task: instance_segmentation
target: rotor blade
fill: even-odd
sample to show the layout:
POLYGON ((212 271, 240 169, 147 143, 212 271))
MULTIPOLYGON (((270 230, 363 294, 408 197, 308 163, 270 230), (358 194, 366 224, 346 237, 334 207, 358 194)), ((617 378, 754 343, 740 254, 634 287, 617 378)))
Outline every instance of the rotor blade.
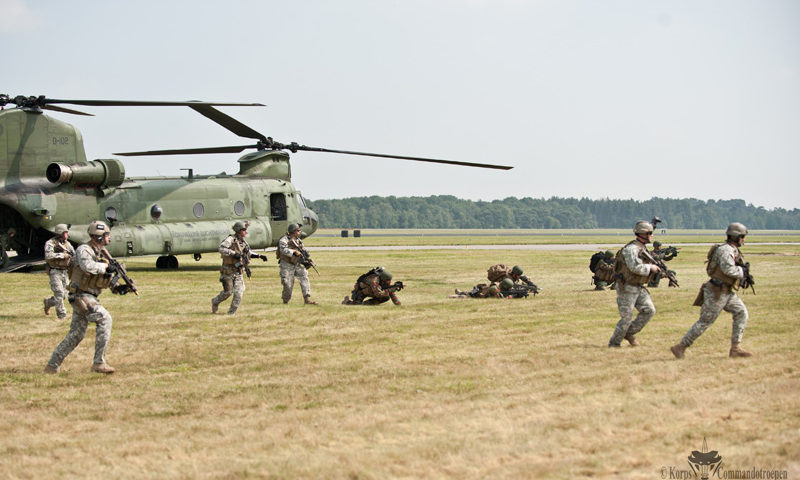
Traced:
POLYGON ((218 110, 207 104, 197 105, 193 104, 189 107, 241 137, 257 139, 266 142, 266 137, 262 134, 256 131, 235 119, 218 110))
POLYGON ((513 166, 496 165, 470 162, 436 159, 427 158, 396 155, 361 152, 329 149, 314 147, 310 147, 303 145, 292 145, 292 149, 308 151, 335 153, 364 156, 410 160, 415 161, 456 165, 472 167, 506 170, 511 170, 513 166))
POLYGON ((114 155, 125 156, 142 156, 173 155, 207 154, 228 153, 238 153, 249 148, 258 148, 258 145, 245 145, 241 146, 212 147, 206 148, 182 149, 160 150, 149 151, 129 152, 113 153, 114 155))
POLYGON ((46 105, 42 108, 46 109, 66 113, 80 115, 89 116, 93 116, 95 115, 75 110, 56 106, 46 105))
POLYGON ((76 105, 93 106, 181 106, 204 105, 229 106, 266 106, 259 103, 222 103, 212 102, 190 101, 179 102, 161 101, 138 101, 116 100, 74 100, 56 99, 44 98, 44 104, 64 103, 76 105))

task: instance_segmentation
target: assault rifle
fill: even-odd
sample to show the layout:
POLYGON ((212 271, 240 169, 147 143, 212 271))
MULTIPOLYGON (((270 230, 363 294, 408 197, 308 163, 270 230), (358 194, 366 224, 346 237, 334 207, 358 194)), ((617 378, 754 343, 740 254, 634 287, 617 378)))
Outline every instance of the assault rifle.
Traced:
POLYGON ((663 260, 657 256, 652 255, 644 246, 642 250, 645 254, 661 271, 664 276, 668 278, 669 282, 669 287, 679 287, 677 279, 674 272, 669 270, 663 260))
POLYGON ((541 292, 541 289, 533 282, 523 275, 520 279, 522 283, 519 285, 515 285, 515 287, 519 286, 525 289, 530 292, 533 292, 534 296, 541 292))
POLYGON ((125 266, 111 257, 105 249, 102 249, 103 254, 109 263, 109 267, 107 267, 106 274, 111 276, 111 292, 117 294, 124 295, 131 291, 138 297, 138 290, 133 280, 128 275, 125 266), (120 280, 124 281, 124 285, 119 283, 120 280))
POLYGON ((315 262, 310 258, 310 253, 304 248, 298 247, 298 251, 300 252, 302 257, 300 261, 301 265, 308 269, 312 267, 319 276, 319 271, 317 270, 315 262))
POLYGON ((680 248, 674 246, 670 246, 663 249, 662 248, 661 255, 665 261, 668 261, 672 259, 678 255, 680 248))
POLYGON ((402 281, 398 281, 386 288, 386 290, 390 291, 395 292, 402 290, 404 287, 404 285, 402 281))
POLYGON ((741 288, 746 289, 750 288, 755 296, 756 293, 754 287, 755 281, 750 271, 750 263, 746 262, 742 267, 743 271, 743 276, 741 280, 740 279, 740 284, 741 288))
POLYGON ((500 290, 500 292, 503 297, 520 298, 524 298, 529 296, 529 292, 534 291, 534 297, 537 291, 530 288, 530 286, 524 284, 520 285, 515 284, 511 289, 505 290, 500 290))

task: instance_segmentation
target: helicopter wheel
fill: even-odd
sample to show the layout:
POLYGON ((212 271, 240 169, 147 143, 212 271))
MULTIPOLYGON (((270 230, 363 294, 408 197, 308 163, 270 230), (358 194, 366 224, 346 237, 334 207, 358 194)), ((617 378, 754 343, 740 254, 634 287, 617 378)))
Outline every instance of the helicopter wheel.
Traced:
POLYGON ((195 253, 193 256, 194 260, 196 261, 200 261, 202 257, 203 256, 199 253, 195 253))
POLYGON ((179 265, 178 258, 172 255, 167 256, 161 256, 157 258, 156 264, 156 268, 161 269, 177 269, 179 265))

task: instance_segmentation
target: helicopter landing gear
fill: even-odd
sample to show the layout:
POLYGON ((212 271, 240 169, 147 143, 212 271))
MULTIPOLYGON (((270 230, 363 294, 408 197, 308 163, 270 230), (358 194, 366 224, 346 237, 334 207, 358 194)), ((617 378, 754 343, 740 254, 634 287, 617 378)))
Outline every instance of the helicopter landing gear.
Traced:
POLYGON ((202 257, 203 256, 199 253, 195 253, 194 255, 193 253, 193 257, 195 261, 200 261, 202 257))
POLYGON ((156 264, 156 268, 161 269, 177 269, 179 265, 178 259, 173 254, 168 256, 161 256, 157 258, 156 264))

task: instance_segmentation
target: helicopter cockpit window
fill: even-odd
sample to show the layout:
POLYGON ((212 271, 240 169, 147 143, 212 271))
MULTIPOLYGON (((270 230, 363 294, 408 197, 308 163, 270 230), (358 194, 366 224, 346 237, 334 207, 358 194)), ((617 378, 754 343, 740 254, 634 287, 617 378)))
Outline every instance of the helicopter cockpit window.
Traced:
POLYGON ((163 212, 163 209, 158 204, 154 204, 151 208, 150 212, 151 216, 154 220, 159 220, 163 212))
POLYGON ((297 194, 296 197, 297 198, 301 208, 307 208, 307 206, 304 198, 299 194, 297 194))
POLYGON ((274 193, 270 195, 270 207, 271 219, 274 221, 282 221, 287 219, 287 210, 286 199, 283 193, 274 193))
POLYGON ((117 212, 115 208, 113 207, 107 207, 104 213, 105 218, 107 222, 108 223, 113 226, 118 220, 117 212))
POLYGON ((204 207, 202 203, 198 202, 194 204, 193 208, 193 212, 194 216, 198 218, 202 218, 204 215, 204 207))
POLYGON ((234 213, 239 216, 243 215, 245 211, 245 207, 244 203, 240 200, 239 200, 235 202, 234 207, 234 213))

